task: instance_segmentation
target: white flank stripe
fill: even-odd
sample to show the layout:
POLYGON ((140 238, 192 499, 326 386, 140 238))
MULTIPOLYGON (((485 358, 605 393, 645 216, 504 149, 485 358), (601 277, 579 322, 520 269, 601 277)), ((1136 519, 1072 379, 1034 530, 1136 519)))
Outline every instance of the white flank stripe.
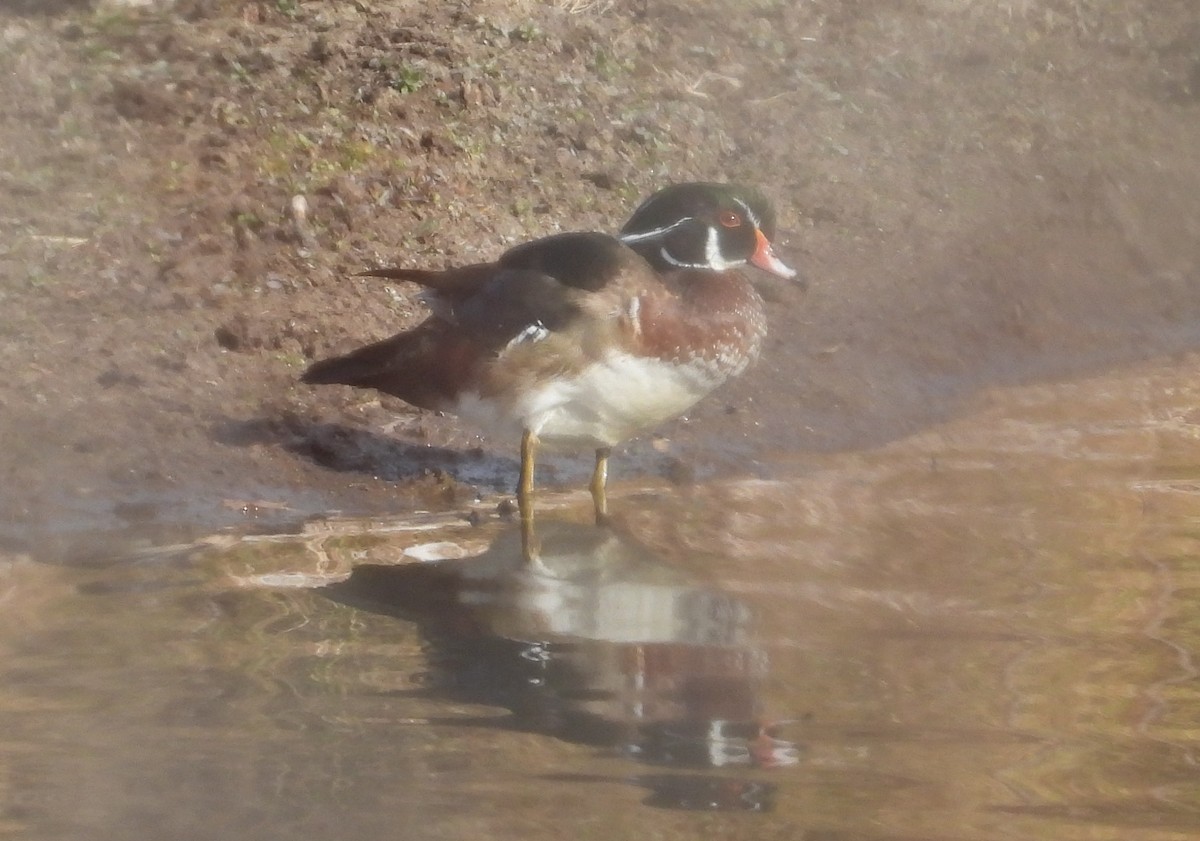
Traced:
POLYGON ((506 350, 520 344, 537 342, 545 338, 549 335, 549 330, 539 321, 527 326, 510 341, 506 347, 506 350))

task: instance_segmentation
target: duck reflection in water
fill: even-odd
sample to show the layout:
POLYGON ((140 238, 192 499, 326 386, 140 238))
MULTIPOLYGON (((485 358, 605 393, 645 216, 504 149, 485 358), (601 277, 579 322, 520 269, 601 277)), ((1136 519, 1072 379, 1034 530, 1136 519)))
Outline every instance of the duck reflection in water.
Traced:
MULTIPOLYGON (((535 556, 528 555, 529 536, 518 530, 502 535, 484 554, 471 558, 402 565, 357 566, 350 578, 322 590, 334 600, 417 623, 429 647, 430 673, 424 695, 507 708, 508 717, 453 722, 544 733, 573 742, 618 749, 640 762, 677 768, 777 767, 796 763, 796 746, 777 737, 774 726, 764 721, 760 693, 769 668, 765 652, 753 643, 750 610, 730 595, 698 582, 613 528, 538 521, 535 556)), ((654 791, 646 802, 680 808, 768 809, 775 788, 770 783, 699 776, 684 777, 659 774, 637 780, 654 791)))

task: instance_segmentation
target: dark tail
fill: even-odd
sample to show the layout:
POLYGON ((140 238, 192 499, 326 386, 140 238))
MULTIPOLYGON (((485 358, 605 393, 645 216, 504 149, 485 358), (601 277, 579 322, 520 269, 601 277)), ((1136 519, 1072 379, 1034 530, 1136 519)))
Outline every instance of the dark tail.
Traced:
POLYGON ((357 349, 345 355, 320 360, 312 364, 302 375, 301 381, 308 384, 338 384, 361 387, 380 387, 376 384, 382 379, 396 375, 398 369, 402 368, 405 358, 411 354, 411 334, 401 334, 357 349))
POLYGON ((354 363, 346 357, 335 357, 317 361, 304 371, 300 378, 302 383, 317 385, 331 384, 358 385, 363 374, 354 363))
POLYGON ((301 376, 301 381, 308 384, 339 384, 362 388, 372 388, 397 397, 415 406, 430 409, 440 409, 451 399, 465 376, 476 350, 466 341, 448 341, 443 324, 432 319, 414 329, 357 349, 347 354, 314 362, 301 376))

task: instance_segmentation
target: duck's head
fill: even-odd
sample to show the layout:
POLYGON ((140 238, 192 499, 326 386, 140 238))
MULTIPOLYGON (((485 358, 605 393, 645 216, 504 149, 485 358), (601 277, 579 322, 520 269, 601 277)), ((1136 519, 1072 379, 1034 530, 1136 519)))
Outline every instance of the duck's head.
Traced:
POLYGON ((793 278, 797 273, 775 256, 770 242, 775 234, 775 213, 767 199, 756 189, 740 185, 702 182, 674 184, 653 194, 640 205, 619 233, 619 239, 640 254, 658 270, 665 271, 677 268, 724 271, 749 264, 782 278, 793 278))

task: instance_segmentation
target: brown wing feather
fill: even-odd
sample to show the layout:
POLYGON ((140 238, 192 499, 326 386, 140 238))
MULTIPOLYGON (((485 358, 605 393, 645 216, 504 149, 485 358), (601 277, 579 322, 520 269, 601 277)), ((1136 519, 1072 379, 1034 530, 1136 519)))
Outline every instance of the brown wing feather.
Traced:
POLYGON ((448 409, 464 386, 492 394, 525 378, 537 379, 575 369, 602 355, 612 342, 625 345, 637 327, 628 323, 630 296, 657 283, 647 264, 636 253, 613 238, 603 234, 568 234, 551 236, 510 250, 495 263, 481 263, 440 271, 382 266, 360 274, 417 283, 430 290, 435 313, 416 328, 333 358, 317 361, 304 372, 302 382, 313 384, 341 384, 378 390, 424 408, 448 409))
POLYGON ((632 250, 610 235, 593 232, 572 232, 547 236, 510 248, 495 262, 478 263, 442 271, 393 267, 380 267, 360 272, 358 276, 368 276, 413 282, 440 293, 460 299, 472 295, 501 271, 529 272, 549 276, 567 288, 596 292, 619 279, 623 273, 643 268, 645 263, 632 250))

